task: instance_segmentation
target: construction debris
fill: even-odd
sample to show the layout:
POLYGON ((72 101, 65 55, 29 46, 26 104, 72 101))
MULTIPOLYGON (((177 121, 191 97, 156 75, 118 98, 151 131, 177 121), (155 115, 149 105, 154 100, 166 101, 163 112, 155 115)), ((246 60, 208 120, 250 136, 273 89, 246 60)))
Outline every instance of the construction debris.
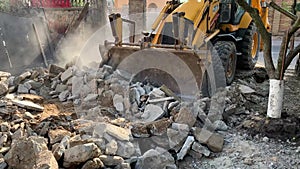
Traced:
MULTIPOLYGON (((6 84, 2 93, 0 101, 0 112, 2 116, 0 139, 1 153, 5 156, 1 165, 16 168, 37 168, 44 165, 50 168, 113 168, 137 168, 141 169, 154 168, 178 168, 177 163, 182 161, 188 156, 199 158, 209 157, 214 153, 222 152, 225 143, 223 132, 233 126, 234 120, 232 114, 247 114, 248 99, 255 97, 254 93, 259 89, 252 90, 243 83, 219 91, 211 98, 202 98, 194 100, 185 100, 177 96, 166 86, 154 86, 140 82, 134 83, 129 81, 131 75, 120 70, 113 71, 111 67, 105 65, 100 69, 87 68, 80 71, 75 65, 65 69, 55 65, 50 65, 48 70, 39 68, 27 71, 14 79, 12 84, 8 79, 13 79, 9 73, 1 73, 1 84, 6 84)), ((249 126, 253 124, 244 122, 243 126, 249 126)), ((257 94, 256 99, 261 99, 257 94)))

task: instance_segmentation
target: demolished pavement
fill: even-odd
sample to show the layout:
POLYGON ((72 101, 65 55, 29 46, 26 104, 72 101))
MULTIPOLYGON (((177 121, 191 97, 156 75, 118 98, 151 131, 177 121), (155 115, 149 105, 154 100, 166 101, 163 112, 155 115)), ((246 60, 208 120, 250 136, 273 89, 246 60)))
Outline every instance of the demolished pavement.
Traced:
POLYGON ((236 125, 247 125, 234 120, 232 114, 245 114, 249 113, 247 98, 251 97, 252 102, 259 104, 263 92, 256 95, 252 93, 258 93, 250 83, 241 80, 236 84, 220 90, 211 98, 201 98, 183 101, 164 91, 165 87, 157 87, 139 82, 134 83, 130 82, 131 76, 124 72, 118 70, 114 71, 110 66, 105 65, 99 69, 87 68, 80 70, 74 65, 65 69, 55 65, 50 65, 48 69, 38 68, 26 71, 17 77, 5 72, 0 72, 1 79, 0 84, 0 112, 2 117, 0 142, 2 155, 0 168, 10 167, 15 168, 85 168, 121 168, 125 169, 134 168, 140 169, 153 168, 179 168, 178 163, 188 156, 198 159, 208 157, 212 154, 222 152, 225 142, 223 132, 236 125))

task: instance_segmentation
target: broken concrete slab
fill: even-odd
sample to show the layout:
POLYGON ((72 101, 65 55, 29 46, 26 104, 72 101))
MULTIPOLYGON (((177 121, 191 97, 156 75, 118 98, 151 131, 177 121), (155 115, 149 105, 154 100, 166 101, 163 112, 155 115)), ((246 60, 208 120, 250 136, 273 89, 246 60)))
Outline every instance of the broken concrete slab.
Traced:
POLYGON ((68 89, 68 86, 63 84, 57 84, 55 88, 55 91, 58 93, 60 93, 68 89))
POLYGON ((26 88, 28 87, 23 84, 19 84, 18 86, 17 93, 21 94, 25 94, 29 93, 30 88, 26 88))
MULTIPOLYGON (((42 137, 32 136, 28 138, 23 138, 15 140, 15 141, 8 153, 4 157, 6 162, 7 162, 10 167, 18 169, 30 169, 35 168, 34 166, 40 161, 44 161, 41 159, 43 159, 40 153, 44 151, 48 151, 47 144, 47 140, 42 137)), ((53 160, 49 160, 51 161, 48 161, 50 165, 52 164, 53 160)), ((48 154, 49 156, 49 153, 45 153, 48 154)))
POLYGON ((217 93, 212 96, 211 100, 210 107, 208 115, 208 119, 213 123, 218 120, 222 120, 223 118, 223 116, 222 116, 225 109, 225 103, 227 92, 225 89, 217 92, 217 93))
POLYGON ((192 128, 192 132, 197 141, 201 143, 202 144, 207 144, 207 143, 209 139, 213 134, 212 132, 202 128, 202 129, 197 127, 193 127, 195 128, 192 128))
POLYGON ((61 158, 65 151, 69 146, 69 142, 70 138, 69 136, 65 136, 58 145, 54 148, 54 145, 52 151, 52 152, 54 156, 57 161, 61 158))
POLYGON ((120 156, 124 158, 129 158, 133 156, 136 152, 136 151, 135 147, 133 143, 129 142, 118 141, 118 149, 116 153, 116 155, 120 156))
POLYGON ((67 80, 73 76, 74 68, 73 67, 69 67, 68 69, 61 74, 60 78, 63 83, 67 82, 67 80))
POLYGON ((165 113, 161 107, 156 105, 151 104, 147 104, 149 105, 146 105, 144 112, 141 117, 142 117, 144 122, 152 122, 162 117, 165 113))
POLYGON ((224 139, 221 135, 217 134, 214 133, 208 140, 207 145, 210 150, 214 152, 221 152, 223 148, 224 143, 224 139))
POLYGON ((129 129, 127 129, 113 125, 109 124, 106 124, 104 129, 108 134, 121 141, 129 141, 131 137, 131 133, 129 129))
POLYGON ((48 69, 49 73, 50 74, 54 76, 59 74, 60 73, 64 72, 65 70, 65 69, 57 65, 51 64, 50 64, 48 69))
POLYGON ((104 164, 103 163, 100 159, 101 158, 95 158, 91 160, 89 160, 83 165, 81 169, 92 169, 105 168, 104 164))
POLYGON ((71 132, 67 130, 63 129, 56 129, 52 130, 49 130, 48 135, 50 142, 50 144, 53 144, 59 142, 66 136, 71 136, 71 132))
POLYGON ((25 101, 25 100, 23 101, 15 99, 11 100, 14 105, 27 109, 37 111, 43 111, 44 109, 45 108, 41 106, 30 101, 25 101))
POLYGON ((125 110, 124 107, 123 100, 124 102, 123 96, 118 94, 116 94, 115 96, 114 94, 113 100, 113 104, 117 111, 122 112, 125 110))
POLYGON ((101 155, 101 150, 98 148, 96 144, 92 143, 85 143, 87 144, 78 145, 68 149, 67 148, 64 154, 64 164, 63 162, 64 167, 66 167, 75 166, 92 158, 99 157, 100 153, 101 155))
POLYGON ((58 99, 62 102, 66 101, 69 96, 71 95, 70 91, 66 90, 62 92, 61 92, 58 97, 60 98, 58 99))
POLYGON ((51 151, 46 150, 48 151, 43 151, 39 152, 37 156, 36 163, 33 167, 34 168, 40 168, 55 169, 59 169, 58 164, 56 160, 51 152, 51 151))
POLYGON ((0 96, 5 95, 8 91, 8 85, 4 82, 0 81, 0 96))
POLYGON ((167 129, 167 134, 169 142, 169 146, 172 150, 173 148, 177 153, 179 150, 182 146, 188 135, 188 131, 184 130, 177 130, 170 128, 167 129))
POLYGON ((100 155, 99 157, 102 162, 103 162, 105 166, 116 166, 123 163, 124 161, 124 160, 122 157, 118 156, 112 156, 104 155, 100 155))
POLYGON ((245 85, 240 84, 239 83, 238 88, 241 92, 241 93, 245 94, 249 94, 257 92, 256 91, 250 87, 245 85))
POLYGON ((200 153, 207 157, 209 157, 210 153, 209 149, 207 147, 203 146, 199 143, 198 142, 194 142, 192 146, 192 150, 193 150, 198 153, 200 153))
POLYGON ((155 149, 151 149, 147 151, 140 157, 138 159, 136 166, 136 168, 144 169, 148 169, 150 168, 155 169, 159 169, 168 168, 174 166, 175 162, 174 159, 170 153, 166 150, 162 148, 158 147, 155 149))
POLYGON ((186 124, 190 126, 188 127, 193 127, 196 121, 197 114, 196 116, 189 110, 190 109, 186 107, 182 107, 177 115, 176 114, 175 121, 177 123, 186 124))
POLYGON ((29 78, 31 76, 31 72, 29 71, 25 71, 27 72, 24 72, 20 75, 14 78, 14 83, 13 81, 14 85, 19 85, 20 83, 21 82, 27 78, 29 78))
POLYGON ((108 143, 107 143, 105 147, 106 147, 105 152, 105 154, 110 155, 115 155, 118 149, 118 143, 114 140, 112 140, 108 143))
POLYGON ((179 160, 183 160, 183 159, 187 154, 188 152, 195 140, 193 136, 188 136, 186 140, 179 153, 177 153, 177 159, 179 160))
POLYGON ((98 97, 98 94, 89 94, 82 100, 85 102, 95 101, 98 97))

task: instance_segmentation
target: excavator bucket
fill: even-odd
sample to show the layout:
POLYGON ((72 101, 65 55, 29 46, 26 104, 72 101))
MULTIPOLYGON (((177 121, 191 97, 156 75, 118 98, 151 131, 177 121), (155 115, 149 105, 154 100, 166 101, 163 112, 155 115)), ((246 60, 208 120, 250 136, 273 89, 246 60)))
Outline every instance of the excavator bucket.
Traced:
POLYGON ((196 52, 193 50, 181 50, 162 48, 149 48, 141 49, 140 47, 124 46, 112 46, 108 47, 100 46, 100 52, 102 56, 102 61, 101 65, 109 65, 113 67, 113 69, 118 69, 126 72, 132 74, 131 81, 133 82, 137 82, 149 83, 158 87, 164 85, 173 91, 182 98, 193 98, 198 97, 200 93, 206 96, 214 94, 219 87, 224 87, 226 83, 223 67, 218 57, 208 50, 204 50, 196 52))

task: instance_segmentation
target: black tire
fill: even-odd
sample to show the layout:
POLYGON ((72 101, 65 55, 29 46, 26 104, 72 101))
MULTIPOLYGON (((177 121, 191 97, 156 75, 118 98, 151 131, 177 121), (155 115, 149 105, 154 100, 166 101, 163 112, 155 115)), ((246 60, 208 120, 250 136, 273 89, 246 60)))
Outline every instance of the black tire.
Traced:
POLYGON ((211 50, 211 67, 207 69, 213 68, 213 76, 207 72, 209 72, 209 70, 204 70, 203 73, 202 83, 201 88, 202 96, 205 97, 212 97, 218 90, 226 87, 226 82, 225 73, 222 61, 218 55, 217 51, 213 48, 211 50))
POLYGON ((251 22, 249 26, 245 31, 245 34, 240 36, 244 37, 243 38, 242 42, 239 42, 237 47, 241 51, 238 51, 242 54, 239 58, 238 56, 238 62, 237 67, 241 69, 250 70, 252 70, 255 66, 256 63, 258 59, 259 54, 260 42, 260 38, 256 25, 253 23, 255 22, 251 22), (257 41, 257 46, 253 45, 254 41, 257 41), (253 53, 252 51, 253 49, 253 53))
POLYGON ((225 74, 226 82, 227 85, 231 84, 234 79, 236 70, 236 65, 237 59, 236 52, 236 48, 234 43, 229 41, 218 41, 214 46, 215 50, 216 50, 218 55, 221 59, 225 74))

